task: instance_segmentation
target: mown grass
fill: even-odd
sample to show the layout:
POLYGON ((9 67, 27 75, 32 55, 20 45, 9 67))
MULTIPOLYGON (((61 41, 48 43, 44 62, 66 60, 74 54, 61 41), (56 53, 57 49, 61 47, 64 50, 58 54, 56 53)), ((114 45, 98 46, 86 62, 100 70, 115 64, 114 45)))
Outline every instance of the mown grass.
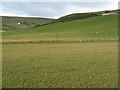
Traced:
POLYGON ((3 45, 3 49, 2 50, 3 54, 2 59, 3 57, 3 87, 16 88, 26 88, 24 87, 31 88, 117 88, 118 86, 118 45, 117 41, 111 41, 107 42, 103 41, 105 42, 96 42, 76 43, 67 43, 37 44, 7 44, 3 45))

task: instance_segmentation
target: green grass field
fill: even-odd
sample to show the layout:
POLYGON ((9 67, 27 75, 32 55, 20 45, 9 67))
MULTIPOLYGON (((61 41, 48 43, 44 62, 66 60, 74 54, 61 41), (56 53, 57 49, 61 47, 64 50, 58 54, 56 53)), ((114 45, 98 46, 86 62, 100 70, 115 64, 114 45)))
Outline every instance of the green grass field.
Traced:
POLYGON ((3 33, 3 40, 56 40, 57 34, 60 40, 90 40, 92 39, 97 40, 102 39, 100 40, 109 39, 114 39, 118 38, 118 26, 117 19, 118 21, 118 16, 97 16, 99 17, 95 17, 82 20, 77 20, 69 22, 61 23, 50 24, 50 25, 38 27, 33 29, 25 30, 20 30, 12 32, 7 32, 3 33))
POLYGON ((10 42, 14 41, 25 42, 24 44, 20 43, 14 44, 3 44, 2 50, 3 54, 2 53, 3 65, 3 87, 5 88, 9 87, 10 88, 62 88, 117 88, 118 86, 118 39, 118 25, 118 15, 112 15, 110 16, 99 16, 86 19, 79 20, 75 20, 68 22, 61 22, 38 27, 29 29, 15 30, 4 32, 2 32, 2 37, 3 42, 10 42), (31 44, 33 43, 26 44, 26 41, 50 41, 52 43, 41 43, 31 44), (52 41, 72 41, 71 43, 65 42, 59 42, 57 43, 52 41), (80 40, 86 40, 83 42, 80 40), (74 42, 76 41, 80 41, 82 42, 74 42))
POLYGON ((97 88, 117 88, 118 86, 118 51, 117 53, 118 48, 117 41, 109 41, 107 42, 97 42, 75 43, 67 44, 69 43, 57 44, 9 44, 3 45, 3 87, 16 88, 21 88, 19 87, 26 88, 56 88, 97 88))

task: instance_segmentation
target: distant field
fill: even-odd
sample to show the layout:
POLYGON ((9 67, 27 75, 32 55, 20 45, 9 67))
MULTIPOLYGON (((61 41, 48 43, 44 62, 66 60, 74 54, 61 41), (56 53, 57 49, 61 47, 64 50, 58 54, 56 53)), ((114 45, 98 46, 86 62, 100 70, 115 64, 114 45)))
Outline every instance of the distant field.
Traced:
POLYGON ((118 37, 118 26, 117 19, 118 21, 118 16, 97 16, 99 17, 95 17, 82 20, 77 20, 69 22, 65 22, 61 23, 52 24, 45 26, 38 27, 33 29, 25 30, 17 30, 13 32, 4 32, 3 35, 3 40, 56 40, 58 36, 59 40, 92 40, 90 39, 97 40, 113 39, 117 39, 118 37))
POLYGON ((3 75, 3 87, 16 88, 21 88, 19 87, 26 88, 24 87, 33 88, 97 88, 117 88, 118 86, 118 45, 117 41, 109 41, 107 42, 96 42, 76 43, 48 44, 7 44, 3 45, 3 75))
POLYGON ((48 23, 52 21, 54 21, 54 19, 42 18, 38 18, 24 17, 2 17, 2 27, 3 31, 12 31, 24 29, 27 29, 35 27, 38 25, 40 25, 48 23), (20 23, 22 24, 17 24, 20 23))

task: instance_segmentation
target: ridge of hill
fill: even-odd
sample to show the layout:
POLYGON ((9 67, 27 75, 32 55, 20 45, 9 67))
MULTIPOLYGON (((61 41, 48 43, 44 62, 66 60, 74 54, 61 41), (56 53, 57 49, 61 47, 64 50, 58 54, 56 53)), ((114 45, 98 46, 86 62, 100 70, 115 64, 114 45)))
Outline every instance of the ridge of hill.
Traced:
POLYGON ((81 19, 85 19, 98 16, 109 15, 116 15, 120 14, 120 10, 106 10, 104 11, 93 12, 81 13, 75 13, 67 15, 64 16, 59 18, 60 19, 58 19, 53 22, 63 22, 76 20, 81 19))
POLYGON ((120 10, 106 10, 104 11, 93 12, 83 13, 75 13, 63 16, 57 19, 46 18, 32 17, 15 17, 1 16, 2 18, 2 30, 8 31, 13 30, 18 30, 25 29, 36 28, 42 26, 56 23, 67 22, 77 20, 86 19, 100 16, 109 15, 118 15, 120 14, 120 10))

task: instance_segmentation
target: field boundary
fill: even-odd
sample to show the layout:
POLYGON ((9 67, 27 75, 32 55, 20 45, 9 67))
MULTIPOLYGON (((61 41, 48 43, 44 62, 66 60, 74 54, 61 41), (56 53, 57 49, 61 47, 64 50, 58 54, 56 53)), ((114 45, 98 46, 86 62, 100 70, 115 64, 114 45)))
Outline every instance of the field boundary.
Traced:
POLYGON ((40 44, 38 43, 43 44, 41 43, 45 44, 58 43, 78 43, 91 42, 97 42, 110 41, 120 41, 118 40, 111 39, 103 40, 95 40, 91 39, 93 40, 70 40, 72 41, 68 40, 12 40, 4 41, 0 42, 0 44, 40 44))

